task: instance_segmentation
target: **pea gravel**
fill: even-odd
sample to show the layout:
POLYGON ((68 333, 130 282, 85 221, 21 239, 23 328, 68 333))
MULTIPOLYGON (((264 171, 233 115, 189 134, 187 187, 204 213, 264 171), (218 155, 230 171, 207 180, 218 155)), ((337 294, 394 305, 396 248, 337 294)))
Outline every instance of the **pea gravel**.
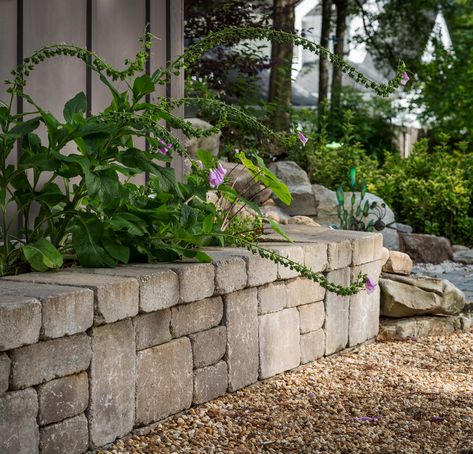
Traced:
POLYGON ((113 446, 99 453, 308 453, 406 453, 473 454, 473 333, 462 333, 445 337, 425 338, 403 342, 388 342, 362 346, 357 350, 326 358, 244 389, 182 413, 154 426, 150 433, 118 440, 113 446))

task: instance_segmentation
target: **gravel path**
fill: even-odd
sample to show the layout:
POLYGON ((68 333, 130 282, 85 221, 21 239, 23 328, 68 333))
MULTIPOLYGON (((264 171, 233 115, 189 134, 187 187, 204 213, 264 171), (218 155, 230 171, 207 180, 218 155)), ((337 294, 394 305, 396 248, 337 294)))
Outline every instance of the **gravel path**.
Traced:
POLYGON ((156 426, 150 434, 119 440, 108 450, 100 453, 321 453, 410 453, 473 454, 473 333, 464 333, 438 338, 424 338, 417 341, 380 343, 364 346, 355 351, 327 358, 226 396, 207 404, 191 409, 156 426))

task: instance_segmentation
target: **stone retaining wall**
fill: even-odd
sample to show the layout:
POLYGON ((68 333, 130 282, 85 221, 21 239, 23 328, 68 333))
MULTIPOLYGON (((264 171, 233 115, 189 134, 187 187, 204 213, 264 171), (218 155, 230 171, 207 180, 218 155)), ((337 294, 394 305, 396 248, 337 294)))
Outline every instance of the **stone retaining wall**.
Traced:
MULTIPOLYGON (((209 250, 214 259, 212 264, 180 264, 134 265, 112 269, 70 269, 52 273, 33 273, 0 279, 0 453, 81 453, 107 444, 139 427, 155 422, 188 408, 306 363, 374 338, 379 331, 379 292, 368 295, 364 291, 350 298, 327 293, 317 284, 297 276, 295 272, 237 249, 209 250)), ((273 243, 272 247, 345 285, 361 270, 377 281, 380 272, 382 239, 381 235, 347 232, 322 231, 309 235, 296 235, 297 244, 273 243)))

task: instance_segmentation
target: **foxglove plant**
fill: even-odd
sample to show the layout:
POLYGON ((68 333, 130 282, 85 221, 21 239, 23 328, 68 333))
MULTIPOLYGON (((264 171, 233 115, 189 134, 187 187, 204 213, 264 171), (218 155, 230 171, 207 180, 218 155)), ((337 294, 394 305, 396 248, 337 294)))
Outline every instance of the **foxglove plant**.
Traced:
MULTIPOLYGON (((169 100, 157 97, 154 103, 147 102, 147 96, 155 92, 156 85, 164 85, 189 62, 213 47, 229 41, 266 38, 286 41, 328 56, 351 77, 382 95, 390 94, 401 82, 403 66, 394 80, 385 85, 373 82, 325 49, 296 35, 270 30, 231 28, 211 35, 190 48, 166 68, 159 68, 151 75, 134 75, 144 71, 151 44, 151 35, 147 33, 134 61, 126 61, 125 70, 118 71, 94 53, 77 46, 66 44, 47 46, 35 52, 12 72, 13 79, 7 83, 11 99, 5 103, 0 101, 0 211, 2 219, 0 242, 0 275, 31 269, 42 271, 63 266, 64 260, 75 261, 86 267, 111 267, 131 261, 166 261, 189 257, 204 261, 211 260, 200 248, 215 242, 230 242, 297 271, 333 292, 343 295, 353 294, 363 289, 367 280, 362 273, 351 286, 345 287, 330 283, 326 277, 261 246, 249 240, 243 233, 229 235, 226 231, 239 212, 221 212, 218 206, 207 201, 207 190, 214 188, 234 206, 241 204, 260 210, 253 201, 242 199, 232 187, 225 185, 225 169, 213 161, 204 178, 197 170, 179 183, 170 164, 174 152, 186 155, 180 142, 163 124, 163 120, 189 137, 211 136, 229 122, 261 130, 277 140, 291 141, 295 138, 277 135, 237 108, 214 100, 194 99, 169 100), (112 102, 103 112, 87 116, 87 98, 80 92, 64 105, 64 123, 43 109, 26 92, 26 79, 39 63, 57 56, 67 56, 80 59, 94 71, 111 93, 112 102), (204 131, 173 115, 174 108, 182 103, 206 104, 222 118, 215 127, 204 131), (33 107, 22 114, 12 113, 15 97, 20 97, 33 107), (9 157, 17 141, 21 142, 22 154, 17 167, 9 164, 9 157), (148 184, 141 186, 133 183, 131 178, 144 173, 149 175, 148 184), (11 232, 18 215, 23 219, 23 227, 16 236, 11 232), (128 89, 120 92, 113 83, 118 80, 126 80, 128 89), (40 124, 48 130, 47 140, 43 141, 37 133, 40 124), (73 143, 74 153, 65 153, 65 148, 73 143), (146 147, 138 148, 137 139, 144 140, 146 147), (15 216, 7 215, 16 206, 15 216)), ((287 188, 267 168, 260 157, 250 159, 242 153, 237 158, 250 172, 254 180, 270 189, 285 203, 290 203, 291 197, 287 188)), ((271 220, 272 228, 284 235, 279 226, 271 220)), ((306 143, 302 132, 298 139, 306 143)))

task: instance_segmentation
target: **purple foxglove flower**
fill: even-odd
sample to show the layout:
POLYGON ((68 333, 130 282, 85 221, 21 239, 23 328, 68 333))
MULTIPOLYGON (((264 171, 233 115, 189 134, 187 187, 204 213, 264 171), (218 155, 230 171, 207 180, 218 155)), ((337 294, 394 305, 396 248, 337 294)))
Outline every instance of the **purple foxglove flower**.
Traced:
POLYGON ((379 420, 380 419, 382 418, 378 417, 356 417, 352 419, 356 420, 354 421, 359 421, 374 422, 379 420))
POLYGON ((164 142, 164 141, 158 138, 159 143, 162 145, 159 149, 160 153, 161 153, 164 155, 168 155, 169 151, 171 151, 172 147, 172 144, 164 142))
POLYGON ((431 419, 432 422, 441 422, 445 420, 445 417, 439 416, 432 416, 431 419))
POLYGON ((307 136, 306 138, 305 135, 300 131, 298 131, 298 137, 301 142, 303 146, 305 146, 308 140, 307 136))
POLYGON ((401 81, 400 83, 405 86, 408 82, 410 79, 407 73, 408 72, 403 72, 401 81))
POLYGON ((376 282, 375 282, 369 277, 367 277, 365 284, 365 288, 368 294, 370 294, 374 292, 377 286, 376 282))
POLYGON ((223 167, 220 162, 215 170, 210 170, 208 180, 211 187, 211 188, 215 188, 217 187, 224 182, 224 178, 227 172, 227 170, 223 168, 223 167))

